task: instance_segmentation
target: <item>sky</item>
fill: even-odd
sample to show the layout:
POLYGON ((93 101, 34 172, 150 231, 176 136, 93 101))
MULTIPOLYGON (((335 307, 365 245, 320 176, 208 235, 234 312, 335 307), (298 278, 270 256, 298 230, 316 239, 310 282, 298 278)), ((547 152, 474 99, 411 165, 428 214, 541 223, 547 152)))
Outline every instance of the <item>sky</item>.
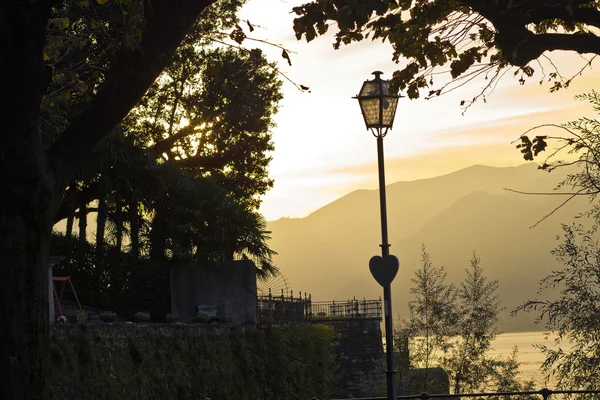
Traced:
MULTIPOLYGON (((389 79, 398 66, 391 60, 392 50, 388 43, 365 41, 333 50, 333 32, 309 42, 297 41, 294 35, 292 7, 304 3, 296 0, 249 0, 238 15, 258 27, 248 36, 282 45, 291 52, 291 67, 281 56, 281 49, 250 40, 244 45, 262 48, 270 60, 278 62, 278 68, 287 78, 311 88, 311 93, 301 92, 282 75, 284 98, 275 120, 277 125, 272 132, 275 146, 269 170, 275 186, 264 197, 260 211, 269 221, 285 217, 302 217, 356 189, 377 189, 377 156, 375 139, 365 128, 357 100, 353 99, 364 81, 372 78, 371 72, 378 70, 385 72, 382 78, 389 79)), ((572 96, 591 90, 600 75, 595 69, 587 69, 568 89, 549 94, 550 84, 539 85, 540 76, 536 76, 522 86, 508 73, 485 103, 479 101, 463 115, 459 101, 472 98, 485 84, 483 77, 455 91, 431 100, 400 98, 393 129, 384 140, 387 184, 403 180, 415 180, 441 175, 475 164, 498 166, 515 166, 525 162, 512 142, 528 129, 541 124, 562 123, 584 116, 594 115, 585 103, 574 101, 572 96)), ((555 52, 549 55, 565 76, 570 76, 579 70, 585 62, 578 54, 555 52)))

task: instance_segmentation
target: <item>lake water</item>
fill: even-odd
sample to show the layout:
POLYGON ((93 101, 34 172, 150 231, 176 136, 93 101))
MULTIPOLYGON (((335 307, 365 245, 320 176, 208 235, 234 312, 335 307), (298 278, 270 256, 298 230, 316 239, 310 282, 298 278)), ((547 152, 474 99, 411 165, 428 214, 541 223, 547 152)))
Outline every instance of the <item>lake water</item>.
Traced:
MULTIPOLYGON (((534 344, 540 344, 555 347, 554 340, 555 336, 550 336, 547 340, 544 332, 518 332, 516 333, 506 333, 499 335, 493 343, 492 355, 506 358, 511 355, 512 350, 516 345, 518 348, 518 359, 520 363, 520 369, 524 378, 533 379, 536 385, 536 389, 544 387, 544 375, 539 369, 544 360, 544 357, 540 350, 534 347, 534 344)), ((569 347, 563 344, 560 346, 566 350, 569 347)), ((552 388, 552 382, 550 382, 547 387, 552 388)))

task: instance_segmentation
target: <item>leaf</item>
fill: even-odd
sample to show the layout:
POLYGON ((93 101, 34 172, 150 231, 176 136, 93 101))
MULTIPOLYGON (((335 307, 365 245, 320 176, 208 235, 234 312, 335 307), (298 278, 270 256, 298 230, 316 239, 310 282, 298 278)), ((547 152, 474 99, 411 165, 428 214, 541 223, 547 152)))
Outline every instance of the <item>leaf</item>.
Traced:
POLYGON ((108 0, 96 0, 97 3, 101 5, 102 5, 108 2, 108 0))
POLYGON ((521 141, 521 143, 515 146, 518 150, 519 148, 523 156, 526 161, 533 161, 532 145, 533 145, 531 141, 527 136, 524 135, 520 137, 521 141))
POLYGON ((246 37, 246 36, 241 27, 237 24, 236 25, 234 29, 230 34, 230 38, 239 44, 243 44, 242 43, 246 37))
POLYGON ((541 152, 545 150, 547 146, 547 141, 546 143, 547 136, 536 136, 533 141, 533 154, 536 156, 541 152))
POLYGON ((300 86, 301 90, 310 92, 310 88, 306 86, 301 84, 300 86))
POLYGON ((83 93, 87 91, 88 89, 88 84, 85 82, 80 80, 77 85, 78 90, 82 92, 83 93))
POLYGON ((246 20, 246 22, 248 26, 250 32, 253 32, 254 30, 254 26, 249 22, 251 21, 246 20))
POLYGON ((69 26, 70 25, 70 21, 68 17, 64 17, 66 18, 61 19, 59 26, 60 29, 67 29, 69 26))
POLYGON ((282 57, 287 60, 287 61, 290 67, 292 65, 291 60, 288 53, 284 48, 282 52, 282 57))
POLYGON ((44 61, 48 61, 50 59, 48 55, 45 53, 43 55, 43 59, 44 61))
POLYGON ((89 5, 90 5, 88 0, 82 0, 81 2, 80 0, 80 5, 83 7, 89 7, 89 5))

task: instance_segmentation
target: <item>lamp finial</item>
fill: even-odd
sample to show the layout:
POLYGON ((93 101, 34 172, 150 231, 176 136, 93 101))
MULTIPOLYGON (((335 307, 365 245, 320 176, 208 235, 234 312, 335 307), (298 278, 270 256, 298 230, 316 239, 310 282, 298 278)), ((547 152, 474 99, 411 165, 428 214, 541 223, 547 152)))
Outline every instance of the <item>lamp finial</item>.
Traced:
POLYGON ((380 75, 381 75, 384 73, 380 71, 376 71, 372 72, 373 76, 374 74, 376 78, 374 79, 380 79, 380 75))

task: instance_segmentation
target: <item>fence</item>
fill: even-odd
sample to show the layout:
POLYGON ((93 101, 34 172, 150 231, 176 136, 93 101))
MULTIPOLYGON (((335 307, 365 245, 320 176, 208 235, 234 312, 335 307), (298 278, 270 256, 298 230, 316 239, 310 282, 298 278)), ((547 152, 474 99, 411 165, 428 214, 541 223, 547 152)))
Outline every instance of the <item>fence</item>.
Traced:
POLYGON ((293 290, 288 297, 282 293, 280 296, 273 296, 269 290, 269 295, 263 296, 258 296, 258 320, 260 324, 272 324, 276 325, 303 322, 310 308, 310 296, 305 293, 305 297, 301 298, 303 293, 299 292, 299 297, 293 298, 293 290))
MULTIPOLYGON (((462 394, 432 394, 424 393, 412 395, 403 395, 397 396, 397 399, 406 400, 418 400, 449 399, 472 398, 477 398, 481 399, 486 398, 504 400, 509 400, 514 397, 520 400, 527 399, 536 400, 549 400, 552 395, 565 395, 568 399, 571 395, 578 394, 590 394, 589 398, 594 399, 600 399, 600 390, 552 390, 544 388, 537 391, 493 392, 462 394)), ((388 397, 366 397, 364 398, 357 398, 353 400, 386 400, 388 397)), ((320 400, 314 397, 310 400, 320 400)))
POLYGON ((381 318, 382 314, 382 304, 381 299, 375 300, 358 300, 355 298, 351 300, 341 301, 313 302, 310 295, 305 293, 303 298, 301 291, 298 297, 294 297, 291 291, 289 296, 285 296, 283 293, 279 296, 275 296, 271 293, 265 296, 258 296, 258 320, 260 324, 282 324, 297 323, 324 320, 373 318, 381 318))
POLYGON ((382 304, 381 299, 375 300, 359 300, 355 299, 345 301, 317 302, 312 302, 309 315, 307 317, 310 319, 337 319, 360 318, 382 318, 382 304))

